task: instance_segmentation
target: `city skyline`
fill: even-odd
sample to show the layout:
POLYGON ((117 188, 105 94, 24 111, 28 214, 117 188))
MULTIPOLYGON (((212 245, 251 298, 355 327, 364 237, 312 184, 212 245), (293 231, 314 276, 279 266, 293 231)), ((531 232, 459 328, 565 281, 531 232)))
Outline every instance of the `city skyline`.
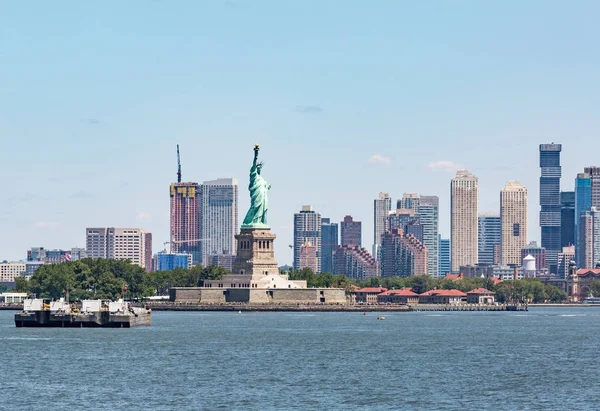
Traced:
MULTIPOLYGON (((65 249, 83 245, 82 230, 88 226, 143 227, 154 234, 155 249, 170 238, 165 187, 175 180, 174 145, 181 143, 185 181, 204 181, 232 175, 247 185, 246 151, 234 147, 249 147, 258 142, 264 148, 272 183, 270 223, 282 244, 293 241, 291 215, 303 204, 311 204, 323 215, 339 222, 348 213, 363 223, 363 241, 373 238, 372 199, 380 192, 389 192, 395 202, 406 191, 440 196, 440 235, 450 236, 448 181, 459 166, 479 176, 480 212, 499 210, 498 193, 506 180, 518 180, 529 189, 528 238, 540 241, 537 201, 539 194, 538 144, 555 141, 563 144, 561 190, 572 191, 575 174, 597 163, 596 154, 600 149, 596 72, 600 62, 593 50, 598 29, 593 18, 599 6, 589 1, 587 12, 555 3, 526 2, 515 14, 509 4, 471 4, 469 8, 385 2, 367 6, 349 2, 344 7, 323 3, 317 16, 310 2, 286 6, 264 2, 224 4, 149 2, 142 7, 126 3, 118 16, 105 7, 94 8, 94 19, 101 25, 86 24, 92 15, 82 7, 64 4, 37 4, 35 14, 19 2, 5 6, 0 21, 7 36, 0 70, 9 81, 0 98, 0 135, 8 137, 3 149, 11 154, 0 165, 0 184, 10 189, 0 204, 0 223, 9 236, 0 236, 0 259, 24 259, 24 250, 37 245, 65 249), (314 168, 305 173, 298 165, 309 161, 320 166, 316 179, 314 168), (131 22, 125 15, 141 16, 131 22), (364 24, 366 30, 349 29, 364 24)), ((277 247, 277 258, 283 263, 293 260, 290 248, 277 247)), ((239 209, 247 209, 248 199, 240 195, 239 209)))

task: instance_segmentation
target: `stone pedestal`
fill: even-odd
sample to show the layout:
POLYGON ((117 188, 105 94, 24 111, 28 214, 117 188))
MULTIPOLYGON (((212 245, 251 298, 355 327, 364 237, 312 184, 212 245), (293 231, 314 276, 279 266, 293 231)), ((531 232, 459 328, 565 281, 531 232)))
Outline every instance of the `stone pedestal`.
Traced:
POLYGON ((254 277, 258 277, 266 275, 278 275, 279 273, 277 262, 274 253, 274 241, 276 237, 269 229, 254 228, 250 229, 246 228, 242 228, 240 234, 235 236, 237 243, 237 254, 232 271, 232 275, 248 275, 254 277))

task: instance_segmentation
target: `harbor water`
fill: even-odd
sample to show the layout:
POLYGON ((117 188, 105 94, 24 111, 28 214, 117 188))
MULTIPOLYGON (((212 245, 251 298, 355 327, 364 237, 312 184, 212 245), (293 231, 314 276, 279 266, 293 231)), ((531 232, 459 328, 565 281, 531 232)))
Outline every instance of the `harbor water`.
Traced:
POLYGON ((285 409, 318 410, 350 409, 467 410, 562 409, 592 410, 600 408, 597 397, 598 351, 600 344, 600 308, 532 308, 527 312, 437 312, 385 313, 385 321, 377 320, 378 313, 306 313, 154 312, 152 326, 132 329, 91 329, 15 328, 12 311, 0 311, 0 375, 1 409, 170 410, 230 409, 279 410, 285 409))

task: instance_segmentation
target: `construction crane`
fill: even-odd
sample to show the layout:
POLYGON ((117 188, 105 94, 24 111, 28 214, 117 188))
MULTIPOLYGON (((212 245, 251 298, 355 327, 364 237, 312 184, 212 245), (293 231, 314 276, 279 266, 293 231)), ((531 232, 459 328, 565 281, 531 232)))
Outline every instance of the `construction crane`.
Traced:
POLYGON ((182 175, 181 168, 180 157, 179 144, 177 144, 177 162, 178 166, 177 177, 177 182, 180 183, 181 183, 181 179, 182 175))
POLYGON ((183 240, 177 241, 176 240, 168 241, 164 242, 163 245, 165 246, 168 244, 170 244, 170 253, 172 253, 172 245, 175 244, 193 243, 196 242, 209 241, 212 239, 208 238, 204 238, 202 239, 183 240))

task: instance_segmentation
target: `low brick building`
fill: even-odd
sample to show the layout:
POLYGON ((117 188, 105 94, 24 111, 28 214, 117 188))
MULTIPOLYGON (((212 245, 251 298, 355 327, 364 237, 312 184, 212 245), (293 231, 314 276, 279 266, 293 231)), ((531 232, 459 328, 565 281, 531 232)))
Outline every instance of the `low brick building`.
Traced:
POLYGON ((419 294, 415 293, 410 289, 402 289, 398 290, 389 290, 379 294, 378 293, 377 300, 380 303, 403 304, 415 304, 419 302, 419 294))
POLYGON ((388 290, 382 287, 367 287, 365 288, 361 288, 352 292, 353 296, 353 301, 359 303, 378 303, 378 295, 388 290))
POLYGON ((495 293, 484 288, 478 288, 467 292, 467 303, 474 304, 495 304, 495 293))
POLYGON ((426 292, 419 295, 419 303, 424 304, 460 304, 466 301, 467 294, 455 289, 450 290, 431 290, 426 292))

